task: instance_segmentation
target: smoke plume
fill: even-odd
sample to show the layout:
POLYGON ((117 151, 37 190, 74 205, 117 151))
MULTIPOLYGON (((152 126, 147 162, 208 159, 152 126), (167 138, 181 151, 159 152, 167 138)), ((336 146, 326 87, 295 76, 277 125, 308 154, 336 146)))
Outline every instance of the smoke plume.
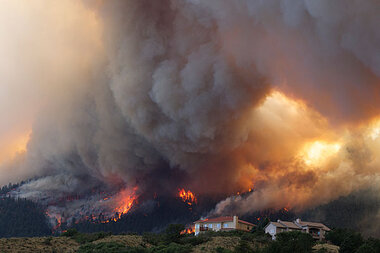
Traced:
MULTIPOLYGON (((0 102, 0 113, 7 116, 9 126, 0 126, 0 139, 3 135, 12 136, 12 131, 31 133, 26 149, 2 165, 0 182, 5 183, 12 179, 36 178, 13 192, 15 196, 49 200, 72 194, 98 196, 92 192, 110 192, 137 187, 136 195, 159 191, 170 193, 180 184, 199 194, 222 193, 228 195, 254 188, 249 194, 232 196, 217 205, 212 214, 247 213, 269 207, 289 207, 300 209, 329 201, 379 181, 380 118, 380 21, 378 1, 304 1, 209 0, 71 1, 47 3, 41 0, 38 4, 18 6, 22 1, 7 1, 7 11, 17 13, 14 19, 0 27, 12 31, 11 39, 20 41, 20 45, 9 44, 8 57, 0 61, 1 71, 10 75, 9 79, 2 80, 1 94, 16 94, 10 102, 0 102)), ((71 205, 62 207, 67 211, 78 208, 71 205)), ((105 196, 94 197, 96 203, 105 196)))

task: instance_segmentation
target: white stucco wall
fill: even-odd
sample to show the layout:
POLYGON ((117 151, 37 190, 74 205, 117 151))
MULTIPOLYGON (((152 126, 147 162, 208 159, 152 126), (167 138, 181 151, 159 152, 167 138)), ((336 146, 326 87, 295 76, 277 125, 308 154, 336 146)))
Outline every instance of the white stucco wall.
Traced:
POLYGON ((277 230, 276 226, 274 226, 271 222, 265 229, 265 233, 267 233, 271 235, 272 236, 272 240, 275 240, 276 236, 276 230, 277 230))

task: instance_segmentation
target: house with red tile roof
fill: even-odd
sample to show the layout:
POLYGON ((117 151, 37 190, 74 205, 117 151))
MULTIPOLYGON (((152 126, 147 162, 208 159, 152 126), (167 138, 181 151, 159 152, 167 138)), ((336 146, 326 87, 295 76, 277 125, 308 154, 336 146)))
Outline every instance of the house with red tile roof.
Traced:
POLYGON ((239 219, 238 216, 227 216, 223 217, 211 218, 201 219, 199 220, 194 222, 195 226, 195 235, 197 235, 202 232, 209 231, 226 231, 235 230, 250 231, 255 225, 249 222, 245 221, 239 219))

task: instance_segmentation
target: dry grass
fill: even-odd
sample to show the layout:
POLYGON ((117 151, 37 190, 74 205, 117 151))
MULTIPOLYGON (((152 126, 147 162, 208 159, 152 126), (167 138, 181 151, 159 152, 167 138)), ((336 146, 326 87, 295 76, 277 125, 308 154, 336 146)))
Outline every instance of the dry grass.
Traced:
POLYGON ((111 242, 117 242, 122 244, 126 246, 132 247, 136 247, 144 245, 147 247, 151 246, 143 242, 143 240, 142 236, 134 235, 113 235, 111 236, 100 239, 92 243, 111 242))
POLYGON ((44 252, 69 253, 76 252, 79 246, 79 244, 73 240, 69 238, 63 237, 51 237, 51 239, 48 237, 36 237, 34 238, 6 238, 0 239, 0 252, 24 253, 35 252, 44 252))
MULTIPOLYGON (((37 237, 33 238, 4 238, 0 239, 0 251, 1 253, 5 252, 6 253, 10 252, 15 253, 28 253, 32 252, 47 253, 72 253, 76 252, 80 245, 76 242, 70 238, 66 237, 37 237)), ((116 242, 121 243, 127 246, 134 247, 140 246, 144 244, 143 240, 141 236, 133 235, 113 235, 93 242, 91 242, 95 244, 103 242, 116 242)), ((148 247, 151 245, 144 245, 148 247)))
POLYGON ((325 249, 328 251, 326 252, 333 253, 339 253, 339 247, 335 245, 327 244, 318 244, 314 246, 313 249, 314 250, 316 251, 320 249, 325 249))
MULTIPOLYGON (((76 252, 80 245, 69 237, 36 237, 34 238, 6 238, 0 239, 0 252, 22 253, 36 252, 43 253, 71 253, 76 252)), ((239 244, 240 238, 236 236, 226 237, 217 236, 210 239, 210 241, 198 245, 193 248, 193 253, 214 252, 219 247, 233 251, 239 244)), ((117 242, 127 246, 134 247, 142 246, 151 247, 151 245, 144 243, 142 236, 134 235, 113 235, 91 242, 95 244, 103 242, 117 242)), ((319 244, 313 247, 314 251, 324 248, 331 253, 339 253, 339 247, 328 244, 319 244)), ((248 242, 252 248, 264 246, 256 242, 248 242)))
POLYGON ((193 251, 194 253, 209 252, 215 252, 216 248, 221 247, 229 250, 233 250, 239 243, 241 238, 237 237, 213 237, 211 240, 205 243, 196 246, 193 251))

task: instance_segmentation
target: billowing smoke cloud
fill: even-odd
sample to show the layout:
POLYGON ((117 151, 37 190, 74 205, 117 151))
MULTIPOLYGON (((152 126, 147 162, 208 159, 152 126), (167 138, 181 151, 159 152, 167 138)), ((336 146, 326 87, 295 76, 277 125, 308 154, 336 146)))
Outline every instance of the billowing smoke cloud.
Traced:
MULTIPOLYGON (((378 174, 380 139, 376 118, 380 113, 380 39, 378 5, 377 1, 299 1, 199 0, 125 1, 85 1, 81 3, 70 1, 64 4, 72 5, 69 12, 78 17, 62 36, 69 34, 75 39, 63 42, 64 48, 57 48, 50 59, 53 63, 68 51, 73 55, 69 61, 46 67, 50 71, 43 91, 56 84, 63 89, 46 93, 46 102, 39 107, 26 153, 9 167, 24 172, 26 176, 35 175, 37 179, 17 190, 15 195, 36 198, 50 194, 52 184, 57 192, 90 194, 95 189, 139 186, 138 194, 153 190, 170 191, 182 183, 197 193, 222 193, 229 194, 251 188, 256 189, 246 197, 231 197, 217 205, 214 213, 245 213, 263 208, 288 206, 299 208, 325 202, 377 181, 378 174), (88 15, 86 21, 79 18, 84 12, 88 15), (84 21, 83 30, 75 25, 84 21), (87 30, 86 25, 94 29, 87 30)), ((34 80, 27 80, 18 87, 24 88, 31 87, 34 80)), ((27 59, 34 59, 46 51, 41 47, 42 52, 35 52, 27 59)), ((33 37, 46 39, 46 34, 36 33, 33 37)), ((57 24, 53 22, 51 27, 43 27, 47 31, 53 30, 57 24)))

